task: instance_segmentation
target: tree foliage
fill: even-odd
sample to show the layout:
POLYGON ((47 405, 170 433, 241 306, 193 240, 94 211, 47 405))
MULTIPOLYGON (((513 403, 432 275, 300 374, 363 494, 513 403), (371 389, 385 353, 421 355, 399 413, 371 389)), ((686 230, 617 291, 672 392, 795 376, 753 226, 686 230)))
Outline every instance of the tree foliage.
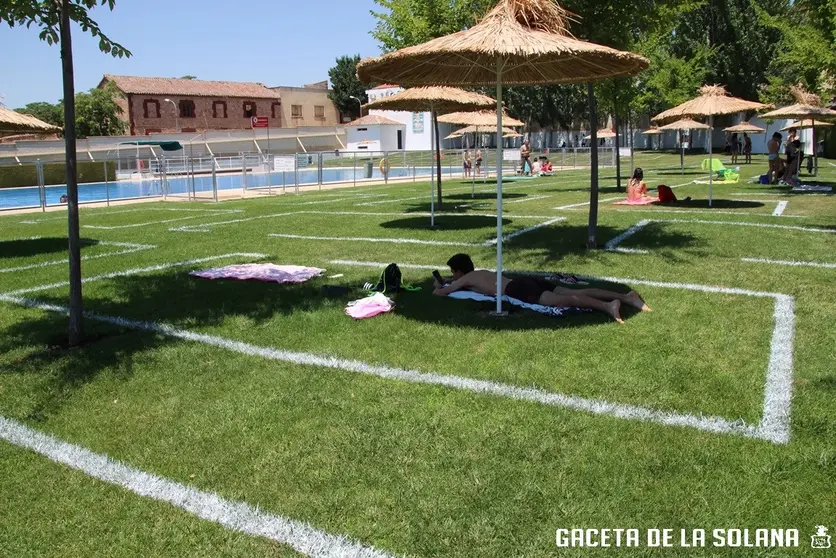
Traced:
POLYGON ((103 88, 94 88, 86 93, 78 93, 75 98, 77 135, 81 137, 96 136, 106 136, 123 135, 126 131, 126 123, 119 117, 124 111, 115 100, 122 95, 114 83, 110 82, 103 88))
MULTIPOLYGON (((124 111, 116 100, 124 94, 112 83, 108 83, 103 89, 94 88, 89 91, 76 94, 75 99, 75 113, 76 133, 78 137, 123 135, 127 130, 126 124, 120 117, 124 111)), ((26 114, 30 114, 46 122, 63 127, 64 123, 63 116, 64 112, 63 101, 57 103, 39 102, 31 103, 17 111, 26 114)))
POLYGON ((44 122, 57 126, 63 127, 64 123, 63 106, 61 102, 54 104, 47 102, 35 102, 27 104, 24 108, 15 109, 16 112, 33 116, 44 122))
MULTIPOLYGON (((40 38, 51 45, 59 43, 60 2, 53 0, 0 0, 0 22, 4 22, 11 27, 20 26, 30 27, 34 25, 40 28, 40 38)), ((99 5, 108 7, 113 10, 116 0, 69 0, 68 5, 70 19, 79 25, 83 31, 98 39, 100 50, 115 57, 128 57, 132 54, 125 47, 111 39, 101 31, 100 27, 90 16, 90 11, 99 5)))
POLYGON ((355 117, 360 117, 360 105, 357 100, 351 98, 352 96, 361 100, 364 105, 368 102, 366 91, 370 88, 369 84, 362 83, 357 76, 356 67, 360 60, 360 55, 344 56, 337 58, 335 66, 328 71, 331 84, 331 89, 328 94, 330 99, 341 113, 355 117))

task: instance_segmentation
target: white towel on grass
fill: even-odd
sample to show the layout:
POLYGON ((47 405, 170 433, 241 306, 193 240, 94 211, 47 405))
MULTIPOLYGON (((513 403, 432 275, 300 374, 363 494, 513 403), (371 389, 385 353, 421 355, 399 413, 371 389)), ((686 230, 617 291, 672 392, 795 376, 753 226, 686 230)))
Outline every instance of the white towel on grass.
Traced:
MULTIPOLYGON (((513 305, 535 311, 539 313, 556 317, 561 317, 571 312, 580 310, 572 307, 554 307, 527 303, 503 294, 502 301, 513 305)), ((461 300, 470 300, 488 302, 495 302, 495 296, 490 296, 475 292, 469 291, 457 291, 447 295, 453 298, 461 300)))

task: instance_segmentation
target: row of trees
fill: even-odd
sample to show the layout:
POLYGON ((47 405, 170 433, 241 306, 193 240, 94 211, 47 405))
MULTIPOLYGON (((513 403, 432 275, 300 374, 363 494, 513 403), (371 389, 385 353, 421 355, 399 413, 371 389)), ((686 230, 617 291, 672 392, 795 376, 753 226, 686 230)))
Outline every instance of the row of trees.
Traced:
MULTIPOLYGON (((78 137, 124 135, 127 130, 127 125, 120 117, 124 112, 116 100, 122 95, 114 83, 108 83, 107 87, 100 89, 96 88, 75 95, 75 117, 76 133, 78 137)), ((33 102, 15 111, 34 116, 45 122, 62 127, 64 126, 64 104, 62 100, 54 104, 47 102, 33 102)))
MULTIPOLYGON (((780 104, 788 102, 790 86, 798 83, 830 100, 836 93, 836 0, 564 0, 562 4, 579 17, 571 29, 577 37, 616 48, 641 53, 651 60, 651 68, 634 79, 596 85, 602 121, 610 115, 628 119, 655 114, 693 97, 702 83, 723 83, 734 96, 780 104)), ((381 9, 372 12, 378 23, 372 33, 384 51, 396 50, 469 27, 499 0, 375 0, 381 9)), ((543 86, 539 87, 507 88, 507 105, 514 115, 534 127, 571 129, 589 120, 589 110, 585 86, 543 86)))

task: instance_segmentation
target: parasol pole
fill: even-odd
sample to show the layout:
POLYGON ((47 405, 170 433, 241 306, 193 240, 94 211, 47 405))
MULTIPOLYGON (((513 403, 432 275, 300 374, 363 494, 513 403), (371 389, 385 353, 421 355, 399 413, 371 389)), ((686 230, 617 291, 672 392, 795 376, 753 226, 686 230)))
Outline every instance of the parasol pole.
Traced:
POLYGON ((709 115, 709 130, 708 134, 709 138, 709 165, 710 169, 709 180, 709 207, 712 207, 713 197, 713 115, 709 115))
POLYGON ((813 176, 817 178, 818 172, 817 147, 815 139, 816 138, 815 129, 815 121, 811 119, 811 132, 812 144, 813 168, 813 176))
POLYGON ((679 139, 681 151, 681 174, 684 175, 684 137, 683 130, 680 129, 678 132, 679 134, 679 139))
POLYGON ((431 228, 434 228, 435 214, 434 212, 435 208, 435 187, 434 180, 436 168, 435 160, 433 162, 433 157, 436 153, 434 143, 434 124, 433 126, 435 112, 431 106, 430 117, 431 115, 430 123, 431 135, 430 133, 431 145, 431 228))
POLYGON ((497 315, 502 315, 503 275, 503 262, 502 258, 503 238, 502 195, 502 169, 503 155, 502 132, 502 61, 498 59, 497 64, 497 241, 497 282, 496 311, 497 315))
MULTIPOLYGON (((470 173, 471 171, 472 185, 472 198, 475 198, 475 169, 476 151, 475 146, 476 142, 474 137, 473 161, 472 159, 470 173)), ((478 136, 478 126, 476 129, 476 133, 478 136)))

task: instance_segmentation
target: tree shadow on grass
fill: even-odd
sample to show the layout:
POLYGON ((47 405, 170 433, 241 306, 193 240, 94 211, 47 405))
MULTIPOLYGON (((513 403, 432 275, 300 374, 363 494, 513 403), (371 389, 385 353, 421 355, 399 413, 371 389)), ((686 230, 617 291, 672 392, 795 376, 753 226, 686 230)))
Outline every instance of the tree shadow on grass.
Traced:
POLYGON ((666 176, 670 175, 675 176, 702 176, 707 175, 707 171, 697 170, 685 170, 684 172, 678 169, 674 170, 650 170, 646 172, 653 174, 666 176))
POLYGON ((697 199, 687 200, 681 199, 672 204, 655 204, 659 207, 671 207, 687 209, 706 209, 706 215, 711 215, 710 209, 718 210, 729 209, 752 209, 765 207, 766 203, 761 202, 725 199, 714 198, 709 206, 709 199, 697 199))
MULTIPOLYGON (((91 289, 84 300, 87 311, 102 316, 126 317, 139 322, 163 323, 176 327, 191 330, 240 321, 243 327, 262 327, 278 315, 315 311, 323 307, 343 308, 347 301, 364 296, 359 288, 349 289, 339 298, 327 298, 322 291, 325 280, 319 279, 300 285, 282 285, 252 281, 212 281, 191 277, 184 270, 172 271, 166 274, 120 277, 110 280, 101 292, 91 289)), ((0 332, 0 375, 38 375, 43 377, 22 419, 45 420, 56 413, 87 384, 93 381, 105 370, 116 370, 129 376, 135 356, 177 341, 173 338, 132 328, 104 323, 90 316, 85 321, 85 344, 76 348, 67 348, 67 318, 59 313, 45 312, 34 318, 20 320, 0 332), (12 356, 23 347, 30 347, 20 357, 12 356)), ((66 306, 66 298, 43 294, 38 300, 61 307, 66 306)))
MULTIPOLYGON (((625 229, 619 229, 599 224, 598 228, 599 250, 587 250, 588 229, 586 225, 571 225, 564 223, 559 223, 507 240, 504 244, 504 251, 510 259, 516 251, 525 251, 528 260, 532 255, 540 260, 538 266, 545 271, 572 271, 568 270, 555 269, 555 265, 568 256, 582 255, 589 260, 597 261, 604 265, 611 265, 616 259, 637 257, 636 255, 613 253, 602 250, 607 242, 623 233, 625 229)), ((704 244, 694 235, 678 232, 672 232, 662 223, 650 223, 629 240, 629 248, 654 250, 654 256, 663 258, 671 263, 691 260, 695 255, 694 250, 704 244)))
MULTIPOLYGON (((496 217, 489 217, 478 215, 461 215, 437 213, 433 230, 470 230, 496 227, 497 221, 496 217)), ((430 217, 418 217, 399 219, 381 223, 379 226, 385 229, 395 229, 426 230, 431 229, 430 224, 430 217)), ((503 222, 504 226, 511 225, 514 221, 510 219, 503 218, 503 222)))
MULTIPOLYGON (((20 239, 0 241, 0 258, 22 258, 50 254, 62 253, 66 254, 68 247, 68 239, 57 237, 34 237, 29 239, 20 239)), ((89 239, 81 239, 81 246, 86 247, 98 244, 98 241, 89 239)))
MULTIPOLYGON (((469 194, 462 194, 446 195, 444 199, 455 201, 488 200, 496 200, 496 193, 483 193, 469 194)), ((529 194, 517 193, 511 193, 503 192, 503 199, 514 199, 527 197, 529 194)))
MULTIPOLYGON (((587 187, 585 188, 581 188, 563 189, 557 188, 544 190, 544 192, 565 193, 570 193, 583 192, 588 193, 592 190, 587 187)), ((609 186, 599 187, 598 190, 599 194, 625 193, 626 181, 620 190, 615 186, 609 186)))

